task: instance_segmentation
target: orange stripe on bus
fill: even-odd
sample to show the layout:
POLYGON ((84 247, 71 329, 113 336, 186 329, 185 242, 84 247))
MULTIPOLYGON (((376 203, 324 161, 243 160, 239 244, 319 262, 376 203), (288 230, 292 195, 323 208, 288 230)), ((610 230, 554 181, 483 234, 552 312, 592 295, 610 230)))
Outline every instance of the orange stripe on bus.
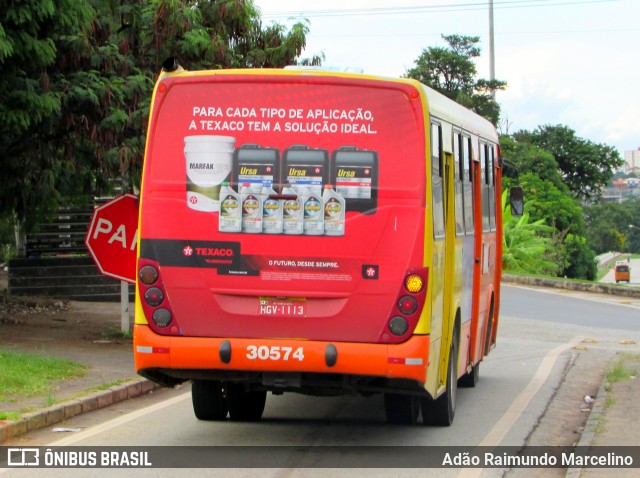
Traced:
POLYGON ((286 339, 217 338, 161 336, 154 333, 147 325, 135 325, 134 344, 136 370, 159 368, 187 369, 234 370, 264 372, 268 371, 333 373, 411 379, 422 383, 426 381, 427 364, 423 357, 429 357, 429 336, 424 335, 414 336, 402 344, 339 343, 286 339), (223 362, 219 355, 220 346, 225 340, 231 343, 231 359, 228 364, 223 362), (332 366, 327 365, 325 350, 330 343, 337 349, 337 362, 332 366), (143 352, 151 348, 155 353, 143 352))

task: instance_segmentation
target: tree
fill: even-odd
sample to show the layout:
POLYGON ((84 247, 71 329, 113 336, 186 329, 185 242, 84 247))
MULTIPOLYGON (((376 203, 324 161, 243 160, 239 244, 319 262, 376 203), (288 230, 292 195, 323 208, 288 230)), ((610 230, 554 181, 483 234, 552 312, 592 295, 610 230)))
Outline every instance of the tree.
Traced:
POLYGON ((515 140, 519 142, 532 144, 553 155, 562 174, 563 180, 576 198, 587 201, 593 201, 600 197, 603 189, 610 181, 615 170, 623 164, 622 159, 619 154, 613 147, 601 144, 597 144, 577 137, 574 131, 566 126, 558 125, 554 126, 546 125, 538 127, 534 132, 524 131, 517 132, 513 136, 515 140))
POLYGON ((550 226, 545 225, 543 219, 531 223, 529 214, 525 212, 519 219, 511 215, 510 207, 507 203, 507 191, 504 191, 502 197, 503 219, 503 249, 502 264, 505 272, 525 274, 554 274, 558 269, 558 264, 550 260, 547 255, 552 249, 552 244, 549 237, 553 230, 550 226))
POLYGON ((600 203, 591 205, 585 209, 586 234, 590 245, 598 254, 611 251, 626 252, 640 252, 640 230, 636 229, 640 226, 640 199, 635 198, 621 203, 600 203))
POLYGON ((632 231, 629 230, 629 224, 633 224, 633 215, 624 205, 616 203, 598 203, 590 206, 585 209, 586 234, 590 247, 598 254, 613 251, 618 251, 622 252, 626 250, 626 243, 627 237, 632 237, 632 231))
POLYGON ((505 158, 515 167, 515 171, 510 167, 505 168, 503 173, 505 177, 516 179, 519 173, 528 173, 536 175, 542 180, 548 181, 564 194, 569 194, 568 187, 564 184, 562 176, 558 169, 558 163, 551 154, 530 143, 516 141, 512 136, 502 135, 500 138, 501 154, 505 158))
POLYGON ((596 279, 597 271, 597 265, 594 251, 588 246, 586 237, 568 234, 564 241, 566 264, 561 274, 570 278, 579 278, 592 281, 596 279))
POLYGON ((556 230, 563 236, 569 233, 584 235, 585 231, 582 209, 574 199, 566 194, 549 181, 541 179, 538 175, 526 172, 519 177, 526 198, 529 198, 526 205, 526 210, 534 221, 541 219, 556 230))
MULTIPOLYGON (((59 129, 62 115, 64 90, 52 82, 49 73, 59 59, 57 43, 66 39, 82 37, 89 28, 94 12, 89 3, 70 0, 36 0, 27 2, 1 2, 0 18, 0 174, 3 183, 0 192, 0 219, 17 221, 19 231, 36 204, 52 207, 59 199, 59 193, 55 186, 57 178, 70 172, 63 160, 62 136, 59 129)), ((24 236, 20 231, 19 238, 24 236)))
MULTIPOLYGON (((596 273, 594 260, 595 254, 588 244, 584 222, 583 209, 562 181, 552 156, 534 145, 516 142, 511 137, 501 137, 502 153, 523 172, 518 175, 518 181, 523 188, 526 201, 525 210, 530 216, 531 221, 543 220, 545 224, 552 226, 554 230, 549 236, 553 247, 546 254, 547 258, 558 265, 557 274, 564 277, 593 280, 596 273)), ((503 184, 508 187, 515 182, 514 178, 506 177, 503 184)))
POLYGON ((475 79, 477 72, 473 58, 480 57, 480 49, 477 45, 481 39, 477 36, 441 35, 449 47, 431 47, 424 49, 415 62, 415 67, 408 70, 405 76, 418 80, 490 120, 494 125, 498 124, 500 113, 500 107, 493 97, 491 92, 506 88, 506 83, 498 80, 475 79))
POLYGON ((29 227, 36 221, 38 213, 53 209, 62 202, 101 193, 110 187, 109 179, 128 178, 127 190, 137 181, 142 161, 151 92, 162 62, 169 56, 176 57, 187 69, 252 67, 280 67, 300 61, 318 64, 319 56, 304 60, 298 58, 305 46, 308 24, 302 20, 289 29, 275 23, 263 27, 258 11, 251 0, 150 0, 144 3, 137 0, 35 0, 27 2, 0 2, 0 175, 3 179, 0 194, 0 220, 10 218, 29 227))

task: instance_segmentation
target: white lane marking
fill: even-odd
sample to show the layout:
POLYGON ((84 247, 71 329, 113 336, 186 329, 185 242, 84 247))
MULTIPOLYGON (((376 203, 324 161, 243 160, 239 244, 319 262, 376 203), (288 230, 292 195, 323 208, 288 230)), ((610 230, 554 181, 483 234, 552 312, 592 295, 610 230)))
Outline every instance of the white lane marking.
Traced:
POLYGON ((186 392, 175 397, 147 407, 110 420, 100 424, 81 432, 48 444, 47 446, 67 446, 75 444, 99 434, 130 422, 173 405, 190 398, 192 392, 186 392))
MULTIPOLYGON (((563 352, 579 344, 584 339, 581 337, 574 337, 571 341, 560 345, 554 348, 547 353, 540 363, 534 375, 527 385, 514 400, 507 410, 494 426, 477 446, 491 447, 492 446, 498 446, 512 427, 524 412, 530 402, 548 378, 557 360, 563 352)), ((462 469, 458 475, 458 478, 478 478, 484 469, 479 468, 472 469, 462 469)))

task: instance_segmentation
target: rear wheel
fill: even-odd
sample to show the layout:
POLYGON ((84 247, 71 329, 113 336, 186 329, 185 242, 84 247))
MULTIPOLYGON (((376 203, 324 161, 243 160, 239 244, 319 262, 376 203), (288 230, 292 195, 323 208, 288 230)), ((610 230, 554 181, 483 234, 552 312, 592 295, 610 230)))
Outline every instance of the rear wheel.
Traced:
POLYGON ((247 391, 242 383, 230 383, 226 384, 227 400, 230 418, 235 421, 260 421, 265 407, 266 399, 266 391, 247 391))
POLYGON ((217 381, 203 380, 194 380, 192 384, 192 402, 195 416, 200 420, 225 420, 228 412, 226 400, 221 382, 217 381))
POLYGON ((420 398, 416 396, 396 394, 392 393, 384 393, 384 403, 387 422, 391 424, 402 425, 411 425, 416 423, 420 409, 420 398))
POLYGON ((494 309, 493 298, 492 298, 490 307, 489 316, 487 322, 485 340, 484 355, 488 355, 490 351, 492 343, 493 321, 494 309))
POLYGON ((456 329, 450 348, 445 392, 438 399, 434 400, 426 398, 421 398, 421 407, 424 425, 451 426, 455 413, 457 394, 457 367, 458 345, 458 334, 456 329))

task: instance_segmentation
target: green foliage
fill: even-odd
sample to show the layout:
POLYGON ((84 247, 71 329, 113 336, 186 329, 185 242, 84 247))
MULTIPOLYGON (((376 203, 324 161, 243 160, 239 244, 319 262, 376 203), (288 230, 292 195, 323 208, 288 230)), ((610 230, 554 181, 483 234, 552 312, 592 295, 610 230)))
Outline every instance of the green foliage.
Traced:
MULTIPOLYGON (((288 30, 280 24, 262 25, 259 13, 251 0, 221 0, 204 2, 192 0, 107 1, 103 0, 32 0, 0 4, 0 64, 0 174, 3 184, 0 194, 0 215, 31 228, 40 215, 62 203, 75 204, 84 198, 107 193, 114 179, 126 180, 125 189, 131 189, 138 181, 143 156, 151 93, 162 62, 168 57, 176 57, 186 69, 281 67, 296 63, 306 43, 308 23, 300 20, 288 30)), ((318 64, 321 57, 315 56, 305 62, 318 64)))
POLYGON ((502 81, 480 79, 476 80, 477 70, 473 59, 480 56, 480 49, 477 45, 481 39, 477 36, 441 35, 449 47, 431 47, 424 49, 415 62, 415 67, 408 70, 405 76, 418 80, 488 119, 494 124, 499 123, 500 107, 493 97, 491 92, 506 88, 506 83, 502 81))
POLYGON ((627 380, 638 375, 638 370, 635 368, 629 368, 627 364, 638 360, 638 355, 625 354, 614 363, 612 367, 607 370, 606 381, 610 383, 615 383, 627 380))
POLYGON ((595 281, 597 274, 597 265, 594 251, 590 249, 587 243, 587 239, 583 236, 579 236, 572 234, 568 234, 564 242, 566 262, 564 269, 560 274, 570 278, 577 278, 595 281))
POLYGON ((582 210, 577 201, 556 187, 552 182, 542 179, 538 175, 526 172, 519 177, 525 196, 534 199, 527 203, 527 210, 533 221, 542 219, 563 235, 569 232, 575 234, 584 235, 585 231, 582 210))
POLYGON ((0 192, 0 215, 7 218, 16 218, 22 224, 28 215, 32 224, 36 221, 38 210, 54 207, 60 200, 63 193, 57 186, 58 177, 65 174, 75 176, 76 181, 80 179, 73 170, 65 167, 63 153, 67 139, 61 122, 64 113, 63 96, 70 85, 57 81, 56 76, 60 54, 59 44, 65 42, 67 37, 83 36, 89 26, 95 11, 85 2, 76 2, 72 0, 42 0, 25 2, 12 2, 11 7, 0 8, 0 22, 4 33, 3 41, 11 47, 2 49, 0 60, 0 174, 3 179, 3 186, 0 192))
POLYGON ((538 127, 534 132, 524 131, 517 132, 513 136, 515 140, 519 142, 532 144, 553 155, 561 172, 563 180, 575 197, 581 200, 594 201, 600 197, 603 189, 610 181, 615 170, 623 164, 622 159, 619 154, 613 147, 596 143, 577 137, 574 131, 566 126, 560 125, 552 126, 547 125, 538 127))
MULTIPOLYGON (((557 274, 564 277, 589 280, 593 280, 596 274, 595 253, 590 249, 584 236, 586 230, 583 219, 583 211, 576 200, 568 194, 567 188, 564 193, 549 181, 541 179, 538 175, 526 172, 519 177, 527 201, 525 207, 531 221, 541 220, 552 226, 553 231, 549 236, 553 247, 546 253, 547 259, 558 265, 557 274)), ((505 185, 509 184, 513 180, 507 179, 505 185)))
MULTIPOLYGON (((565 277, 595 280, 594 254, 613 250, 625 250, 628 233, 625 229, 631 219, 628 213, 625 218, 613 210, 617 206, 592 206, 586 209, 586 221, 580 204, 599 197, 603 188, 611 179, 614 169, 619 166, 621 161, 617 152, 612 147, 596 144, 577 137, 574 131, 565 126, 547 126, 538 127, 534 132, 523 131, 501 138, 502 153, 520 170, 519 180, 525 189, 525 197, 531 198, 526 208, 533 220, 543 219, 555 228, 555 255, 561 267, 559 273, 565 277)), ((516 176, 506 169, 505 186, 513 184, 516 176)))
POLYGON ((628 226, 631 225, 640 225, 640 199, 634 199, 620 203, 600 203, 591 205, 585 209, 586 234, 591 247, 599 254, 611 251, 628 252, 640 252, 640 230, 628 226))
POLYGON ((507 190, 502 193, 503 223, 503 252, 502 263, 505 272, 524 274, 555 274, 558 269, 558 265, 549 259, 548 255, 552 249, 550 237, 554 230, 552 227, 545 225, 543 219, 531 222, 527 212, 518 218, 512 216, 507 199, 507 190))
MULTIPOLYGON (((507 159, 513 164, 518 172, 535 174, 542 180, 548 181, 559 190, 567 195, 569 191, 558 168, 558 164, 553 155, 530 143, 526 142, 520 142, 510 136, 502 135, 500 138, 500 143, 502 156, 507 159)), ((513 168, 505 168, 503 177, 515 179, 517 175, 513 168)))

